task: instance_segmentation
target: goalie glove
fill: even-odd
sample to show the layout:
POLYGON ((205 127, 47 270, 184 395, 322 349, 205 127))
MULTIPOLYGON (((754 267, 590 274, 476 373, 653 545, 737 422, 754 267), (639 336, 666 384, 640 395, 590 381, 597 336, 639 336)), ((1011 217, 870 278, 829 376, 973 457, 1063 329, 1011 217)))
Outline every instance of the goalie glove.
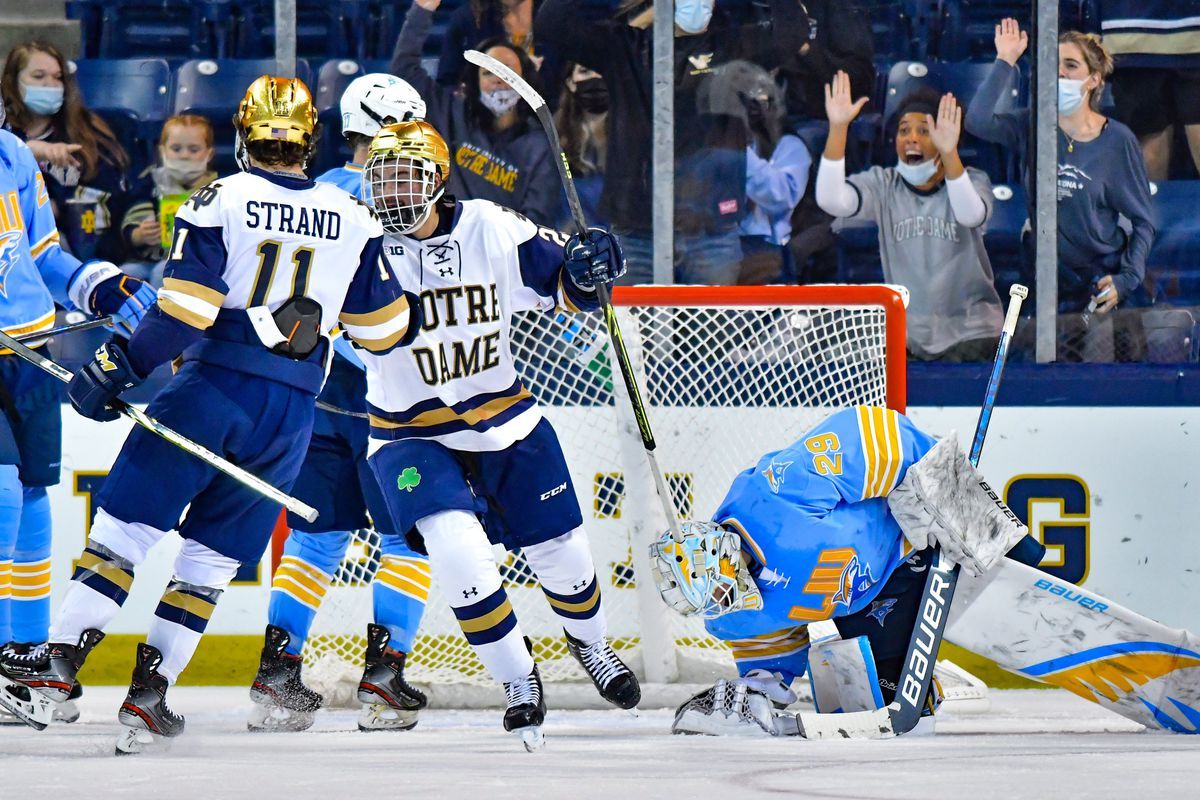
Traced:
POLYGON ((742 680, 732 681, 721 679, 713 687, 694 696, 679 707, 672 725, 672 734, 722 735, 752 737, 778 735, 771 699, 742 680))
POLYGON ((889 508, 909 543, 919 551, 937 544, 949 559, 960 565, 970 575, 979 576, 989 569, 1029 531, 1000 499, 962 452, 952 432, 908 469, 903 480, 888 496, 889 508))

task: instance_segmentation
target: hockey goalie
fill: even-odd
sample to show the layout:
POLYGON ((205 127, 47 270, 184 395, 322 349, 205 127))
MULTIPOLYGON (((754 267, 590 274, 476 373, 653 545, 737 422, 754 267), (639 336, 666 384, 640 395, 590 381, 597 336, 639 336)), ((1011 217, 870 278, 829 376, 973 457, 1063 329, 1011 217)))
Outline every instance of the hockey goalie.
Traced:
MULTIPOLYGON (((740 678, 721 682, 680 706, 672 730, 677 733, 806 736, 803 716, 781 711, 797 699, 789 687, 795 677, 809 674, 818 715, 870 711, 886 707, 895 698, 934 546, 963 568, 945 638, 1018 674, 1067 689, 1147 727, 1183 733, 1200 733, 1200 637, 1157 623, 1035 569, 1045 550, 983 481, 951 436, 937 441, 894 410, 862 406, 835 413, 786 449, 768 454, 736 478, 713 520, 684 522, 682 543, 667 533, 651 546, 651 561, 662 600, 680 613, 704 617, 708 631, 731 647, 740 678), (832 620, 841 637, 810 644, 808 624, 832 620)), ((940 695, 935 680, 918 730, 931 730, 940 695)))

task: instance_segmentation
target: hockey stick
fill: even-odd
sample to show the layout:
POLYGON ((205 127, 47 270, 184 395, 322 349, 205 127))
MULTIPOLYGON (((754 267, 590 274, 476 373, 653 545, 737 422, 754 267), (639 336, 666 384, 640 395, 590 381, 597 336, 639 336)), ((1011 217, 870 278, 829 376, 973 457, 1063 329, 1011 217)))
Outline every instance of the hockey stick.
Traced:
POLYGON ((332 404, 327 403, 318 399, 315 403, 316 408, 320 409, 327 412, 356 418, 369 419, 370 415, 366 413, 353 411, 341 408, 332 404))
MULTIPOLYGON (((608 286, 598 282, 596 288, 606 326, 630 401, 651 471, 673 538, 678 542, 683 542, 683 536, 676 518, 670 495, 656 457, 656 443, 619 326, 608 286)), ((534 111, 550 142, 552 153, 557 154, 555 161, 566 195, 571 215, 581 239, 587 235, 587 224, 565 153, 562 147, 552 116, 544 99, 522 78, 498 60, 476 50, 466 50, 463 57, 469 62, 489 71, 501 79, 519 94, 534 111)))
MULTIPOLYGON (((940 549, 935 549, 919 605, 921 611, 909 642, 904 668, 898 681, 895 700, 888 708, 893 731, 897 734, 907 733, 917 725, 929 690, 935 661, 943 638, 960 569, 959 565, 949 561, 940 549)), ((977 467, 991 418, 1010 343, 1014 334, 1022 303, 1028 294, 1028 288, 1016 283, 1010 290, 1010 301, 984 397, 969 456, 972 465, 977 467)))
MULTIPOLYGON (((310 522, 314 522, 319 514, 315 509, 300 501, 159 422, 135 407, 116 398, 109 405, 132 421, 196 457, 250 489, 281 505, 310 522)), ((12 350, 15 355, 66 383, 72 380, 73 374, 63 366, 33 350, 0 330, 0 344, 12 350)))
POLYGON ((111 315, 87 319, 78 323, 64 325, 40 332, 26 334, 14 337, 16 341, 23 343, 45 340, 58 335, 80 332, 110 325, 113 321, 111 315))

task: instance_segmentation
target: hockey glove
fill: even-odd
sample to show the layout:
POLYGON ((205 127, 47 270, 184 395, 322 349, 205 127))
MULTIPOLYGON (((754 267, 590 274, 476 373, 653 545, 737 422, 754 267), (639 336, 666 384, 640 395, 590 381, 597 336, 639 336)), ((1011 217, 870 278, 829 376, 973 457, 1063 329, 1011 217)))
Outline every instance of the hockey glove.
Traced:
POLYGON ((84 312, 95 315, 113 315, 118 333, 128 336, 155 302, 157 294, 153 288, 140 280, 126 275, 110 262, 102 261, 91 261, 82 265, 68 284, 68 294, 72 302, 84 312))
POLYGON ((888 496, 889 508, 909 543, 918 551, 937 544, 949 559, 961 565, 968 574, 978 577, 989 569, 1029 531, 999 498, 961 451, 952 435, 941 440, 922 458, 908 469, 903 480, 888 496))
POLYGON ((609 285, 626 273, 626 263, 619 241, 616 236, 600 228, 588 228, 586 237, 581 240, 579 234, 571 235, 564 248, 565 268, 576 286, 586 291, 592 291, 598 282, 609 285))
POLYGON ((134 371, 124 350, 113 340, 102 345, 96 350, 94 359, 78 371, 68 385, 68 394, 73 407, 83 416, 102 422, 115 420, 121 415, 108 404, 123 392, 138 385, 141 381, 134 371))

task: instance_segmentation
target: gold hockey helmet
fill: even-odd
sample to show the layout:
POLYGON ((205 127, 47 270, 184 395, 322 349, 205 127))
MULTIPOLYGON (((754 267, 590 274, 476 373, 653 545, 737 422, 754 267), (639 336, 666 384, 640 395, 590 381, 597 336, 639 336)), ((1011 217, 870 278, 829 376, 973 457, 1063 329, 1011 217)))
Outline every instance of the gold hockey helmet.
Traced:
POLYGON ((316 127, 317 119, 313 97, 304 82, 300 79, 262 75, 249 86, 239 107, 234 121, 244 141, 275 140, 307 145, 311 142, 316 127))
POLYGON ((364 194, 381 220, 386 232, 399 235, 411 233, 427 220, 436 202, 442 195, 450 174, 450 156, 447 144, 435 128, 424 120, 409 120, 382 127, 372 140, 362 178, 364 194))

